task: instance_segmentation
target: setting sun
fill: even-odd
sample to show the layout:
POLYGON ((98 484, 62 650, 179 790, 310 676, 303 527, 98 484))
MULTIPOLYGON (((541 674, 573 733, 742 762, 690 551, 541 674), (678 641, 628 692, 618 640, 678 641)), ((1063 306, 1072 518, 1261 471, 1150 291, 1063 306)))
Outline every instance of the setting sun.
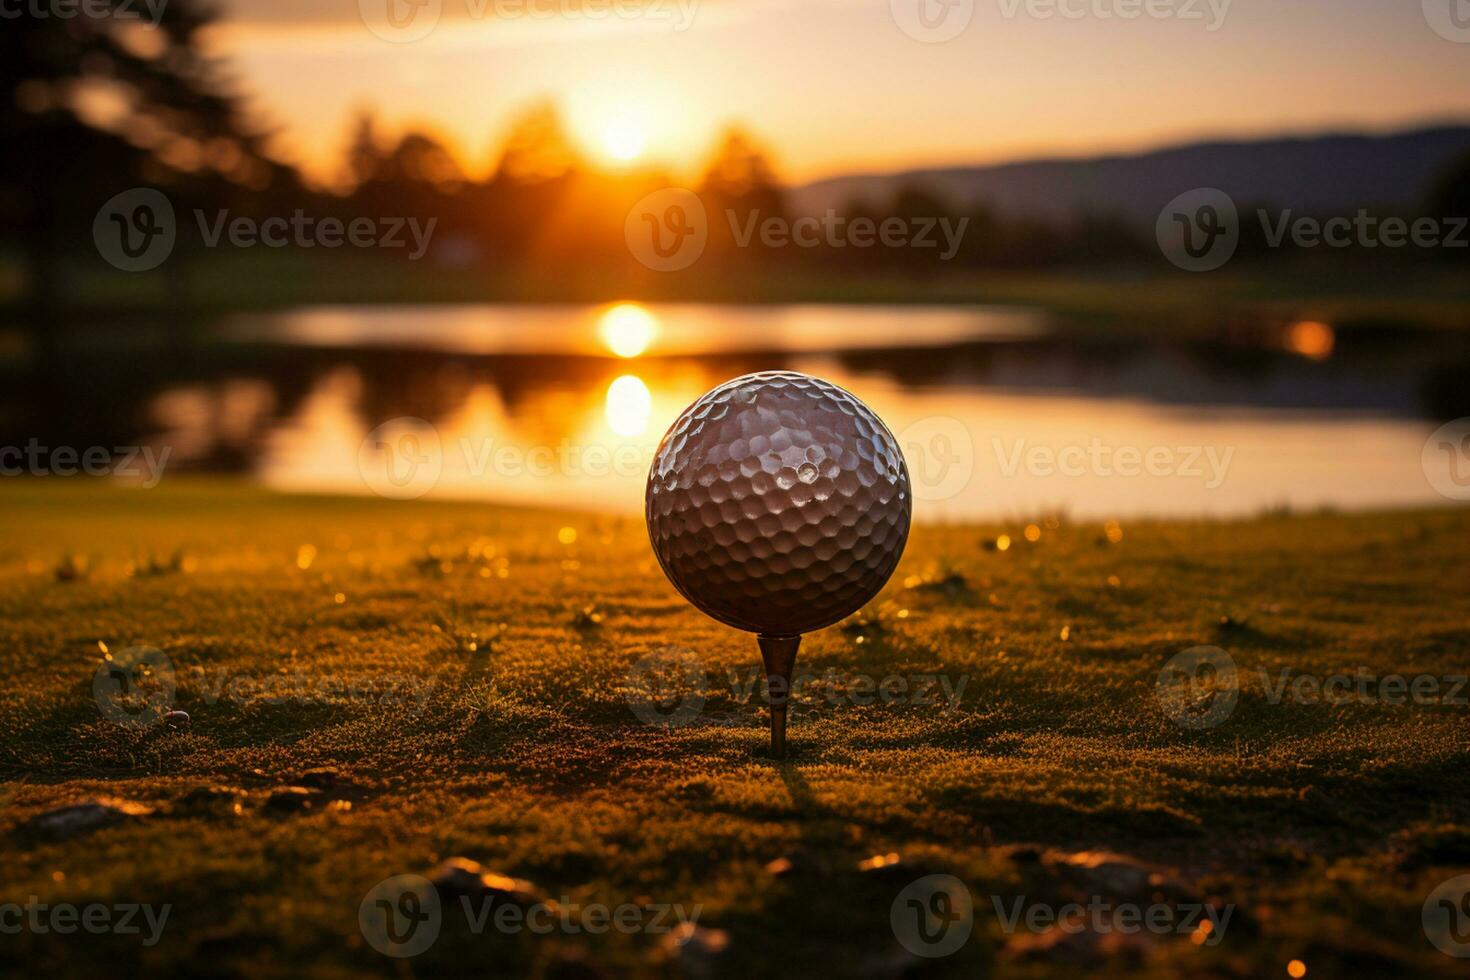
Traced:
POLYGON ((606 120, 598 133, 598 142, 602 153, 612 160, 620 162, 629 162, 635 160, 643 153, 647 143, 647 130, 639 121, 625 116, 606 120))

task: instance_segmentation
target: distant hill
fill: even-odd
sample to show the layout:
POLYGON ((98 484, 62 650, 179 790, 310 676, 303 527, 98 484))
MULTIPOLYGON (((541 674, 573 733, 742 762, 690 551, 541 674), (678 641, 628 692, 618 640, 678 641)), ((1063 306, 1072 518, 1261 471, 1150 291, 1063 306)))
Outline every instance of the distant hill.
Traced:
POLYGON ((1379 136, 1345 134, 1182 145, 1140 154, 1077 159, 1041 159, 986 166, 913 170, 894 174, 837 176, 790 189, 790 198, 797 213, 817 214, 830 207, 840 210, 855 197, 878 203, 889 201, 900 186, 921 185, 962 206, 982 202, 1001 215, 1068 219, 1086 211, 1111 213, 1132 221, 1152 223, 1162 207, 1177 194, 1198 187, 1216 187, 1229 193, 1241 206, 1256 204, 1307 211, 1350 212, 1362 207, 1384 212, 1422 203, 1432 183, 1454 159, 1470 153, 1470 126, 1444 126, 1379 136))

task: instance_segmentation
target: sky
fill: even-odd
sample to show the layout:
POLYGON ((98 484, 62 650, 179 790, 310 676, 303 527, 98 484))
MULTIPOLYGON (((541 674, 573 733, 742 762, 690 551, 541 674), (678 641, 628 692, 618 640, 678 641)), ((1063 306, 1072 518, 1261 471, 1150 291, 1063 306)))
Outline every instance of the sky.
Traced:
POLYGON ((1141 150, 1194 139, 1340 131, 1391 131, 1427 122, 1470 121, 1470 32, 1429 9, 1462 0, 221 0, 224 18, 211 39, 260 113, 280 129, 281 150, 321 180, 336 173, 354 113, 372 106, 392 133, 410 127, 431 132, 450 145, 473 176, 488 174, 509 121, 541 98, 555 101, 580 147, 605 166, 657 163, 680 175, 696 173, 725 127, 740 124, 770 152, 779 176, 792 183, 844 173, 1141 150))

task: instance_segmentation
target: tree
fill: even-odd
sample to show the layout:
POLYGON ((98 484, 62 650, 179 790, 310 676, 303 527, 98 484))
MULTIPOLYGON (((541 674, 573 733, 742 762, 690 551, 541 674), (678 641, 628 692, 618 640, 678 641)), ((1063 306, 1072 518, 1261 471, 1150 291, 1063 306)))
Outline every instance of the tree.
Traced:
POLYGON ((110 16, 38 17, 27 15, 8 21, 0 35, 0 139, 7 149, 0 157, 0 179, 8 192, 0 201, 0 226, 16 228, 25 262, 30 327, 41 358, 54 358, 65 290, 63 278, 69 248, 89 241, 91 221, 99 205, 120 190, 141 184, 171 184, 181 201, 229 186, 261 190, 291 172, 268 158, 264 148, 268 134, 250 125, 242 100, 230 91, 218 62, 206 55, 198 42, 199 32, 212 22, 214 14, 190 0, 173 0, 162 7, 156 27, 147 28, 136 19, 137 5, 110 0, 110 16))
MULTIPOLYGON (((1454 162, 1435 183, 1430 195, 1428 216, 1443 222, 1453 219, 1470 220, 1470 155, 1466 155, 1454 162)), ((1439 250, 1446 257, 1452 256, 1461 260, 1470 260, 1470 249, 1460 248, 1444 248, 1439 250)))
POLYGON ((554 106, 548 101, 535 105, 514 120, 504 144, 495 179, 524 183, 535 183, 562 178, 580 167, 580 160, 554 106))
POLYGON ((384 166, 384 154, 378 137, 376 118, 372 109, 366 108, 358 111, 352 125, 352 131, 346 155, 346 178, 355 189, 380 178, 384 166))
POLYGON ((731 253, 737 243, 730 225, 744 227, 752 220, 763 221, 770 217, 783 218, 786 214, 784 196, 767 155, 751 137, 737 127, 732 127, 723 134, 710 159, 699 188, 699 196, 706 209, 710 227, 710 248, 731 253))

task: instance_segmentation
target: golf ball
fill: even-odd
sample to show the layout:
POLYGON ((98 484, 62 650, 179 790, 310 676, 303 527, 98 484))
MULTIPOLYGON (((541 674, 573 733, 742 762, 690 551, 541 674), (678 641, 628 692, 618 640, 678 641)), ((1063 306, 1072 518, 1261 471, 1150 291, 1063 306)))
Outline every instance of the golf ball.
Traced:
POLYGON ((671 583, 693 605, 716 620, 742 630, 776 636, 797 635, 825 627, 857 611, 881 589, 897 565, 909 534, 912 500, 908 471, 896 440, 876 414, 846 390, 820 379, 787 370, 744 375, 714 388, 685 410, 665 435, 654 457, 646 490, 646 517, 653 550, 671 583))

